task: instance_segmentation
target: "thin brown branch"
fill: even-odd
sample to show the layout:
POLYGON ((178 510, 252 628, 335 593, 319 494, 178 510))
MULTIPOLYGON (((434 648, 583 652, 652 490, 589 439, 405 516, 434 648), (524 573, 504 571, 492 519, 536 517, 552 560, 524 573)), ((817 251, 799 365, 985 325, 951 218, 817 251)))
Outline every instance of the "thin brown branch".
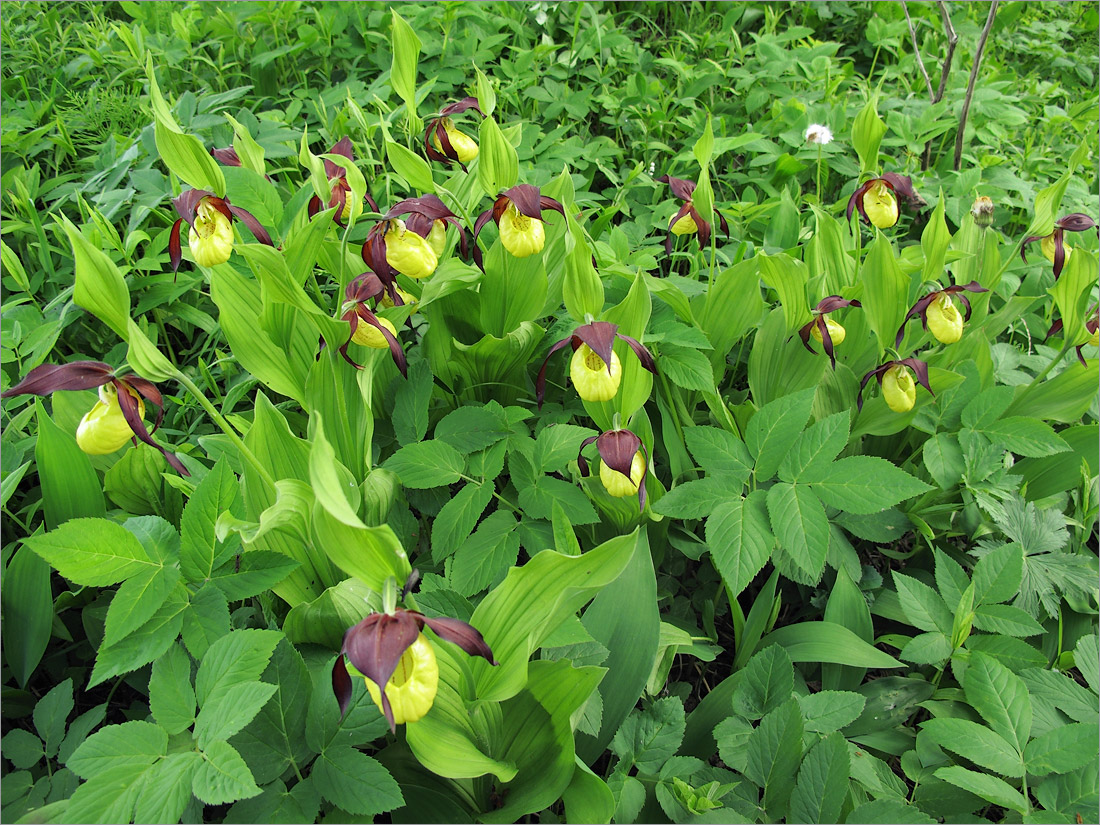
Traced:
POLYGON ((954 170, 959 172, 961 165, 961 159, 966 123, 975 85, 987 39, 992 27, 1000 0, 992 0, 986 22, 980 37, 968 83, 956 138, 954 158, 954 170))
POLYGON ((943 66, 937 91, 932 100, 933 104, 938 103, 944 97, 948 77, 958 39, 958 35, 954 29, 944 0, 938 0, 938 5, 940 9, 947 41, 948 50, 943 66))
POLYGON ((934 93, 930 78, 923 61, 920 51, 914 26, 909 14, 906 2, 903 0, 901 4, 903 8, 912 42, 917 63, 927 87, 930 99, 934 97, 934 93))

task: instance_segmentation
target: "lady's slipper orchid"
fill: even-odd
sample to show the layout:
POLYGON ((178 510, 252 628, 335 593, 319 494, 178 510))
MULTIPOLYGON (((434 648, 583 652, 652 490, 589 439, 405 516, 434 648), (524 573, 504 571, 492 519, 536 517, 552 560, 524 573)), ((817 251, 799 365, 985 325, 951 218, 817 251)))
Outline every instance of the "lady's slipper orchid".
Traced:
POLYGON ((72 391, 99 388, 99 400, 81 420, 77 433, 77 443, 84 452, 91 454, 110 454, 121 447, 134 436, 161 452, 172 467, 186 477, 189 473, 177 457, 155 442, 142 419, 145 399, 158 407, 153 433, 163 421, 163 397, 155 384, 136 375, 119 376, 108 364, 92 361, 77 361, 61 365, 42 365, 32 369, 19 384, 0 394, 0 398, 27 395, 46 396, 57 391, 72 391))
MULTIPOLYGON (((1085 342, 1075 347, 1077 357, 1082 366, 1088 367, 1082 351, 1086 345, 1093 346, 1100 346, 1100 308, 1094 307, 1085 325, 1085 329, 1089 336, 1085 342)), ((1063 330, 1063 320, 1058 318, 1052 325, 1046 336, 1047 339, 1063 330)))
POLYGON ((472 161, 479 154, 479 148, 475 140, 459 130, 455 126, 450 116, 472 109, 483 115, 476 97, 470 96, 447 106, 434 118, 428 124, 424 138, 424 147, 429 158, 448 164, 458 162, 465 171, 466 164, 472 161))
POLYGON ((911 205, 918 208, 927 204, 916 192, 909 177, 894 173, 884 173, 881 177, 868 180, 859 187, 850 198, 847 207, 847 218, 850 223, 853 210, 857 210, 866 222, 880 229, 890 228, 897 223, 899 216, 899 195, 911 205))
POLYGON ((576 328, 571 335, 552 345, 536 378, 536 395, 538 403, 541 408, 545 393, 546 370, 550 357, 567 345, 572 345, 574 352, 570 365, 570 376, 579 396, 586 401, 606 401, 615 397, 621 378, 622 368, 620 360, 613 350, 613 345, 616 338, 623 340, 636 354, 643 367, 656 375, 656 369, 653 356, 637 339, 618 333, 616 324, 605 322, 593 322, 576 328))
POLYGON ((564 216, 564 207, 558 200, 545 196, 541 196, 539 188, 528 184, 520 184, 507 190, 498 196, 492 208, 482 213, 476 220, 473 235, 473 255, 478 266, 483 268, 481 251, 476 244, 477 235, 491 219, 497 224, 502 244, 514 257, 527 257, 542 251, 545 241, 542 212, 547 209, 554 209, 564 216))
POLYGON ((914 380, 935 396, 929 384, 927 363, 911 357, 905 359, 889 361, 868 372, 862 378, 857 399, 857 409, 861 411, 863 402, 863 391, 870 378, 875 377, 882 389, 884 399, 891 410, 900 413, 908 412, 915 405, 916 391, 914 380))
MULTIPOLYGON (((646 498, 644 480, 648 463, 648 455, 640 438, 629 429, 617 429, 584 439, 580 446, 581 451, 595 440, 601 461, 600 478, 609 495, 619 498, 638 494, 640 510, 644 509, 646 498)), ((583 476, 589 475, 588 463, 582 454, 578 454, 578 464, 583 476)))
MULTIPOLYGON (((362 204, 349 201, 348 197, 351 193, 351 188, 346 178, 346 169, 324 158, 324 168, 331 187, 331 195, 327 208, 339 207, 332 219, 342 227, 347 221, 352 220, 362 212, 362 204)), ((354 162, 354 155, 350 138, 344 137, 329 150, 328 154, 338 154, 354 162)), ((307 206, 308 214, 311 218, 321 210, 321 199, 314 195, 307 206)), ((378 207, 368 191, 364 196, 373 211, 378 212, 378 207)))
POLYGON ((370 695, 395 732, 397 724, 415 722, 424 716, 432 706, 438 688, 438 669, 431 641, 421 633, 425 625, 443 639, 454 643, 470 655, 481 656, 493 665, 497 663, 479 631, 467 623, 453 618, 431 618, 415 611, 397 607, 393 613, 373 613, 346 631, 341 651, 332 670, 333 689, 343 717, 351 700, 352 683, 344 661, 344 657, 364 679, 370 695))
POLYGON ((1080 232, 1097 227, 1097 223, 1087 215, 1080 213, 1073 213, 1056 220, 1054 231, 1048 236, 1029 236, 1023 242, 1021 248, 1021 257, 1026 263, 1026 248, 1028 244, 1039 241, 1041 250, 1045 257, 1052 263, 1055 280, 1058 279, 1072 249, 1064 243, 1063 236, 1066 231, 1080 232))
MULTIPOLYGON (((685 203, 670 220, 665 244, 666 254, 671 257, 673 244, 672 235, 682 235, 697 234, 701 248, 706 246, 710 243, 711 224, 702 217, 693 205, 692 198, 697 184, 693 181, 664 175, 655 179, 660 182, 668 183, 674 195, 685 203)), ((713 209, 718 218, 720 227, 728 239, 730 234, 725 217, 717 210, 713 209)))
POLYGON ((834 347, 840 344, 844 341, 846 334, 844 327, 831 319, 825 318, 827 314, 842 308, 852 306, 861 308, 861 303, 857 300, 848 300, 834 294, 825 298, 819 302, 813 311, 814 318, 800 329, 798 333, 805 347, 812 353, 817 354, 809 342, 811 336, 822 344, 825 353, 829 356, 833 369, 835 369, 835 360, 834 347))
POLYGON ((954 285, 929 293, 918 300, 909 310, 898 331, 895 342, 895 347, 900 345, 904 335, 906 324, 913 318, 919 315, 924 329, 929 330, 939 343, 952 344, 961 339, 964 323, 970 320, 971 306, 968 298, 961 292, 988 292, 975 279, 969 283, 964 285, 954 285), (960 314, 951 296, 958 293, 958 298, 965 308, 965 314, 960 314))
POLYGON ((206 268, 224 263, 229 259, 234 243, 232 220, 237 217, 248 227, 259 242, 270 246, 274 245, 268 233, 251 213, 239 207, 231 205, 228 198, 219 198, 209 191, 190 189, 171 201, 180 217, 173 225, 169 239, 169 253, 173 271, 177 272, 182 259, 180 234, 181 224, 185 221, 189 224, 188 244, 196 263, 206 268))
POLYGON ((376 305, 387 291, 382 281, 371 271, 355 277, 345 289, 346 301, 341 319, 350 322, 350 337, 339 349, 341 356, 356 369, 362 369, 346 352, 351 342, 373 348, 389 348, 395 363, 403 375, 407 376, 407 360, 403 349, 396 336, 397 332, 392 323, 378 316, 366 306, 366 301, 373 299, 376 305))
POLYGON ((383 215, 384 219, 391 220, 406 215, 405 224, 406 228, 424 238, 438 259, 443 253, 446 241, 445 237, 446 229, 448 223, 456 227, 459 233, 460 256, 467 257, 467 241, 465 229, 455 214, 433 193, 419 197, 406 199, 397 203, 383 215))

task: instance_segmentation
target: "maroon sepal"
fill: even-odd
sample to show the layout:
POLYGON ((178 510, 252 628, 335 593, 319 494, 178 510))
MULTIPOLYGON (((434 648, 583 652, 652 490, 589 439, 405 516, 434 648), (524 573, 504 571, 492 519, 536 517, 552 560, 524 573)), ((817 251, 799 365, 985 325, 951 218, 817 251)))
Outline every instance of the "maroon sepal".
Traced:
POLYGON ((270 246, 274 246, 270 236, 255 217, 249 212, 242 208, 234 206, 229 206, 230 213, 236 216, 245 224, 260 243, 270 246))
POLYGON ((878 381, 880 387, 882 383, 882 377, 889 368, 896 365, 904 366, 912 370, 918 383, 922 386, 934 397, 936 397, 930 386, 928 374, 928 364, 913 357, 904 359, 888 361, 865 374, 862 379, 857 397, 857 410, 861 411, 863 402, 862 394, 868 381, 873 377, 878 381))
POLYGON ((438 115, 429 121, 423 139, 425 151, 429 158, 449 165, 457 161, 464 171, 468 172, 467 166, 458 159, 457 151, 453 147, 446 132, 443 122, 446 117, 473 109, 483 116, 476 97, 469 96, 447 106, 442 109, 438 115), (442 152, 436 149, 431 140, 433 133, 439 142, 442 152))
POLYGON ((634 456, 641 449, 646 460, 646 465, 639 483, 639 502, 640 510, 644 509, 646 496, 645 487, 645 476, 648 469, 648 455, 640 438, 630 430, 619 429, 605 432, 596 438, 596 445, 601 459, 611 470, 619 472, 632 482, 630 471, 634 456))
POLYGON ((179 265, 182 261, 182 251, 180 235, 181 227, 183 220, 181 217, 174 223, 170 234, 168 247, 169 251, 171 265, 174 273, 178 272, 179 265))
POLYGON ((904 336, 905 327, 912 318, 920 316, 922 327, 927 332, 927 309, 940 293, 945 293, 951 295, 957 295, 960 301, 965 306, 964 322, 969 322, 971 315, 972 309, 969 299, 961 292, 987 292, 988 290, 980 285, 975 279, 964 285, 952 285, 940 290, 933 291, 917 300, 907 313, 898 331, 895 341, 895 347, 899 347, 904 336))
POLYGON ((830 295, 818 302, 814 310, 814 318, 798 330, 798 334, 805 348, 812 353, 817 354, 809 342, 813 326, 817 327, 822 337, 823 349, 830 359, 832 367, 835 371, 835 353, 833 343, 824 316, 829 313, 842 308, 853 306, 858 308, 862 306, 860 301, 844 299, 837 295, 830 295))
POLYGON ((1059 334, 1063 328, 1063 322, 1061 318, 1055 320, 1044 337, 1044 343, 1053 335, 1059 334))
POLYGON ((552 355, 566 346, 571 344, 573 340, 573 336, 571 335, 560 340, 551 346, 537 375, 535 384, 536 390, 536 398, 538 407, 540 410, 544 400, 545 393, 546 372, 549 361, 552 355))
POLYGON ((873 179, 864 183, 855 190, 849 200, 846 211, 846 219, 850 224, 852 216, 854 210, 857 210, 861 216, 866 222, 870 223, 863 206, 863 197, 877 179, 873 179))
POLYGON ((225 148, 210 148, 209 153, 214 159, 226 166, 240 167, 242 164, 238 154, 233 147, 227 147, 225 148))
POLYGON ((676 178, 666 174, 654 179, 659 182, 667 183, 675 196, 684 201, 690 201, 697 184, 691 180, 676 178))
POLYGON ((357 364, 347 353, 347 349, 360 322, 366 323, 376 328, 386 340, 395 363, 403 377, 407 378, 407 359, 403 349, 397 338, 379 322, 378 318, 363 303, 358 303, 355 308, 344 314, 343 319, 349 322, 350 328, 349 338, 338 350, 347 362, 357 369, 363 369, 362 365, 357 364))
POLYGON ((589 469, 587 459, 584 458, 583 453, 584 448, 599 438, 599 435, 586 437, 581 443, 579 449, 577 461, 582 477, 587 477, 589 474, 589 469))
POLYGON ((39 396, 46 396, 55 391, 63 390, 74 391, 94 389, 110 382, 113 376, 113 370, 109 365, 102 362, 83 360, 61 365, 44 364, 32 369, 22 381, 0 394, 0 399, 27 394, 39 396))
POLYGON ((372 227, 361 249, 361 256, 365 263, 387 288, 395 283, 398 272, 389 264, 386 254, 385 232, 388 225, 388 221, 380 221, 372 227))
POLYGON ((454 114, 458 114, 473 109, 484 118, 484 113, 480 110, 478 98, 474 96, 468 96, 443 108, 440 112, 440 116, 448 116, 454 114))
POLYGON ((480 656, 494 666, 498 664, 493 655, 492 651, 479 631, 467 623, 457 619, 445 617, 432 618, 421 615, 421 620, 434 632, 443 639, 459 646, 463 651, 472 656, 480 656))
POLYGON ((911 208, 918 209, 928 204, 915 190, 910 177, 891 172, 887 172, 882 175, 882 178, 900 198, 904 199, 911 208))
POLYGON ((652 355, 645 346, 635 339, 621 333, 617 333, 617 337, 628 345, 639 359, 642 366, 656 376, 657 372, 655 361, 652 355))
MULTIPOLYGON (((176 456, 157 443, 150 435, 141 417, 137 399, 132 396, 126 387, 130 385, 130 377, 119 379, 114 379, 120 408, 124 417, 137 439, 161 452, 171 466, 184 476, 191 475, 176 456)), ((163 415, 158 414, 158 426, 163 415)), ((142 389, 134 387, 140 394, 142 389)), ((156 396, 161 395, 154 389, 156 396)))
POLYGON ((332 687, 338 702, 341 718, 345 715, 352 697, 352 683, 344 662, 344 656, 341 652, 337 657, 332 670, 332 687))

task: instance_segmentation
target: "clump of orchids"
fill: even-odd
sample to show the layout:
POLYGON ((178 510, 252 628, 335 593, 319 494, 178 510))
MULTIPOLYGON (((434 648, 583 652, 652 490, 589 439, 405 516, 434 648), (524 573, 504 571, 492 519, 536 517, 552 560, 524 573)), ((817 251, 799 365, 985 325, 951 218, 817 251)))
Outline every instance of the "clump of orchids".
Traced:
POLYGON ((584 448, 595 441, 600 458, 599 477, 608 494, 619 499, 637 494, 639 498, 639 509, 644 510, 646 498, 644 481, 648 464, 648 456, 641 438, 628 429, 617 428, 585 439, 581 443, 577 462, 583 477, 589 474, 588 462, 583 455, 584 448))
POLYGON ((656 367, 652 354, 636 339, 619 333, 617 325, 609 322, 592 321, 575 329, 572 334, 552 345, 536 377, 536 397, 540 409, 545 395, 546 371, 551 355, 570 344, 574 351, 570 363, 570 377, 578 394, 583 400, 595 402, 612 400, 617 392, 622 378, 622 363, 612 349, 616 338, 623 340, 634 352, 644 368, 656 375, 656 367))
POLYGON ((248 227, 259 242, 270 246, 274 245, 268 233, 251 213, 239 207, 231 205, 227 197, 219 197, 206 190, 189 189, 171 201, 180 217, 172 227, 169 238, 169 254, 173 272, 177 272, 182 259, 181 226, 184 221, 189 225, 188 246, 196 263, 201 266, 212 267, 228 261, 234 244, 233 218, 238 218, 248 227))
POLYGON ((908 322, 913 318, 919 316, 924 329, 931 332, 934 338, 941 343, 946 344, 956 343, 961 339, 965 322, 969 321, 971 314, 971 306, 969 300, 962 292, 988 292, 975 279, 964 285, 953 285, 930 292, 918 300, 909 310, 896 335, 895 347, 900 346, 908 322), (965 308, 965 313, 961 315, 951 296, 956 295, 965 308))
MULTIPOLYGON (((395 606, 399 599, 393 577, 387 580, 383 595, 383 611, 371 614, 347 630, 332 672, 333 689, 343 717, 352 698, 352 684, 345 659, 355 675, 363 676, 367 690, 395 733, 397 724, 416 722, 429 712, 438 690, 439 672, 432 640, 422 632, 426 626, 442 639, 454 643, 471 656, 481 656, 492 665, 497 665, 490 648, 479 631, 466 622, 446 617, 431 618, 417 611, 395 606)), ((420 575, 414 569, 401 592, 400 600, 404 601, 420 575)))
POLYGON ((869 224, 881 229, 893 227, 899 220, 899 196, 915 209, 926 205, 925 201, 915 190, 910 178, 896 173, 885 173, 880 177, 871 179, 859 186, 849 199, 846 215, 850 223, 854 211, 858 211, 862 218, 869 224))
POLYGON ((21 395, 47 396, 56 391, 77 391, 98 388, 98 399, 90 411, 83 416, 77 428, 76 440, 80 449, 89 455, 106 455, 121 449, 126 443, 136 438, 161 452, 172 467, 186 477, 189 473, 177 457, 156 443, 143 420, 145 409, 144 401, 148 401, 157 407, 157 414, 153 429, 154 433, 163 421, 163 397, 156 385, 137 375, 120 375, 107 363, 84 360, 61 365, 41 365, 31 370, 21 382, 1 394, 0 399, 21 395))
POLYGON ((555 210, 564 216, 564 207, 560 202, 550 197, 541 195, 539 187, 527 184, 519 184, 505 191, 498 196, 492 207, 479 215, 475 222, 473 233, 473 254, 476 264, 483 269, 482 254, 476 243, 477 236, 490 220, 497 224, 502 245, 514 257, 522 258, 541 252, 545 244, 545 232, 542 216, 543 211, 549 209, 555 210))

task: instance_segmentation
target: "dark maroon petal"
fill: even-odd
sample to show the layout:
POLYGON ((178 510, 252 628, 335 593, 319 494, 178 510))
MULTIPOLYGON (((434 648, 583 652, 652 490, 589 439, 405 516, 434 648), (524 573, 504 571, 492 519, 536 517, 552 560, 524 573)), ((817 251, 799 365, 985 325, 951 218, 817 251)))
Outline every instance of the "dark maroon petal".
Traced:
POLYGON ((862 395, 866 385, 871 378, 875 377, 881 387, 882 377, 886 370, 898 363, 897 361, 888 361, 865 374, 860 383, 859 391, 857 397, 857 410, 861 411, 863 403, 862 395))
POLYGON ((609 468, 622 474, 629 479, 631 466, 634 456, 641 447, 641 439, 631 431, 624 429, 606 431, 597 438, 597 446, 601 459, 609 468))
POLYGON ((580 445, 578 455, 578 464, 582 477, 586 477, 589 473, 588 464, 587 460, 584 458, 583 453, 584 448, 593 442, 598 440, 599 436, 597 435, 585 438, 580 445))
POLYGON ((983 287, 975 279, 964 285, 952 285, 941 291, 953 294, 964 291, 975 292, 985 292, 990 291, 983 287))
POLYGON ((156 442, 149 433, 141 417, 137 400, 129 392, 122 381, 115 380, 119 405, 125 419, 137 438, 162 453, 171 466, 184 476, 189 476, 190 474, 178 458, 156 442))
POLYGON ((442 162, 449 165, 454 161, 435 148, 431 139, 433 131, 437 134, 444 131, 440 117, 429 122, 424 135, 423 142, 427 156, 432 160, 442 162))
POLYGON ((805 348, 810 352, 816 355, 816 350, 810 345, 809 340, 811 336, 812 329, 817 323, 819 319, 815 317, 815 318, 800 328, 798 334, 805 348))
POLYGON ((219 198, 215 196, 209 196, 210 205, 222 214, 232 223, 235 207, 231 207, 228 198, 219 198))
MULTIPOLYGON (((471 241, 474 260, 478 267, 484 271, 482 259, 482 254, 480 248, 477 244, 477 238, 479 233, 489 221, 496 219, 495 208, 483 212, 476 219, 471 241)), ((503 199, 498 198, 497 204, 503 199)))
POLYGON ((435 222, 433 219, 418 213, 412 213, 406 218, 405 223, 407 229, 417 234, 426 239, 429 235, 435 222))
POLYGON ((385 689, 403 654, 419 635, 422 627, 422 618, 408 611, 400 610, 394 615, 373 613, 348 630, 345 634, 342 651, 355 668, 379 687, 384 713, 394 732, 396 727, 385 689))
POLYGON ((861 307, 859 300, 848 300, 836 295, 831 295, 821 300, 815 308, 818 313, 823 314, 829 313, 839 309, 851 306, 861 307))
POLYGON ((913 306, 908 311, 898 331, 895 341, 895 347, 899 347, 904 336, 905 328, 910 319, 919 315, 921 318, 923 328, 927 330, 926 310, 931 303, 941 291, 935 291, 917 300, 913 306))
POLYGON ((528 217, 541 219, 541 198, 539 188, 529 184, 518 184, 503 193, 516 207, 519 212, 528 217))
POLYGON ((341 186, 333 186, 329 204, 329 208, 336 208, 333 217, 333 221, 341 227, 346 227, 341 218, 347 202, 348 188, 341 186))
POLYGON ((644 444, 640 444, 645 462, 641 478, 639 482, 639 512, 641 513, 644 509, 647 496, 646 485, 646 476, 648 472, 648 466, 649 460, 648 451, 644 444))
POLYGON ((381 281, 384 285, 392 283, 395 279, 397 273, 389 263, 386 254, 386 248, 384 232, 385 222, 380 222, 373 227, 363 245, 361 253, 363 260, 381 281))
POLYGON ((688 210, 698 228, 697 236, 701 247, 705 249, 710 244, 711 227, 710 223, 706 220, 702 218, 701 214, 696 210, 692 203, 687 203, 688 210))
POLYGON ((105 363, 85 360, 61 365, 46 364, 33 368, 22 381, 1 394, 0 398, 4 398, 27 394, 39 396, 46 396, 55 391, 64 390, 74 391, 92 389, 108 383, 112 378, 113 369, 105 363))
POLYGON ((863 219, 869 223, 869 219, 866 214, 863 204, 863 200, 864 196, 877 179, 872 179, 859 186, 851 196, 847 205, 846 218, 850 224, 853 212, 856 209, 863 219))
POLYGON ((344 657, 342 653, 337 656, 332 672, 332 685, 334 694, 337 699, 342 720, 350 703, 352 696, 352 683, 344 662, 344 657))
POLYGON ((539 409, 541 409, 545 394, 546 372, 549 360, 552 355, 566 346, 572 341, 572 335, 560 340, 551 346, 538 373, 535 384, 536 388, 536 398, 539 409))
POLYGON ((915 190, 910 177, 891 172, 888 172, 883 174, 881 179, 901 198, 905 200, 911 208, 920 208, 928 204, 915 190))
POLYGON ((674 195, 678 198, 685 201, 690 201, 697 184, 693 181, 677 178, 667 175, 662 175, 654 180, 661 182, 668 183, 674 195))
MULTIPOLYGON (((452 162, 458 162, 459 160, 457 151, 453 146, 442 120, 439 120, 436 129, 436 137, 438 140, 445 160, 448 164, 452 162)), ((462 164, 464 169, 466 165, 462 164)))
POLYGON ((550 209, 558 212, 564 216, 565 215, 563 205, 555 199, 547 196, 540 196, 539 200, 540 214, 542 210, 550 209))
POLYGON ((1080 232, 1097 226, 1096 222, 1088 215, 1081 213, 1073 213, 1063 217, 1056 222, 1055 226, 1059 229, 1076 232, 1080 232))
POLYGON ((836 362, 832 338, 825 319, 823 315, 819 315, 814 322, 818 327, 822 336, 823 349, 830 359, 831 366, 835 372, 836 362))
POLYGON ((479 107, 479 100, 474 96, 469 96, 454 103, 450 104, 440 111, 440 116, 446 116, 461 113, 471 109, 477 111, 480 115, 484 116, 479 107))
POLYGON ((715 208, 713 211, 718 216, 719 226, 725 235, 727 240, 729 240, 729 228, 726 220, 720 211, 715 208))
POLYGON ((237 152, 233 147, 228 147, 224 148, 211 148, 209 151, 210 155, 219 162, 227 166, 240 167, 242 164, 237 152))
MULTIPOLYGON (((402 375, 407 378, 407 359, 399 340, 387 329, 382 325, 374 314, 362 304, 358 304, 354 311, 360 320, 374 326, 382 335, 387 342, 392 356, 402 375)), ((352 333, 354 334, 355 325, 352 325, 352 333)))
POLYGON ((1026 262, 1026 246, 1031 243, 1043 240, 1047 236, 1028 236, 1021 244, 1020 254, 1023 261, 1026 262))
POLYGON ((239 218, 250 230, 260 243, 270 246, 274 245, 269 235, 256 218, 248 211, 236 206, 230 206, 229 208, 232 214, 239 218))
POLYGON ((1055 320, 1046 334, 1044 338, 1044 342, 1052 336, 1061 332, 1063 328, 1063 322, 1061 318, 1055 320))
POLYGON ((163 397, 156 385, 146 379, 136 375, 129 375, 119 379, 123 383, 129 385, 145 399, 157 407, 157 415, 152 432, 156 431, 162 423, 164 414, 163 403, 163 397))
POLYGON ((1084 346, 1084 344, 1075 347, 1077 357, 1082 366, 1087 368, 1088 365, 1086 360, 1083 355, 1082 351, 1084 346))
POLYGON ((930 387, 928 373, 928 364, 914 357, 899 360, 897 363, 910 368, 914 373, 918 383, 922 385, 934 398, 934 393, 930 387))
POLYGON ((613 345, 618 327, 613 323, 596 321, 576 328, 573 333, 573 337, 588 345, 605 364, 610 376, 613 345))
POLYGON ((655 362, 652 355, 645 346, 635 339, 629 336, 617 332, 617 337, 627 343, 629 347, 633 350, 643 367, 655 375, 657 374, 655 362))
POLYGON ((1054 278, 1057 282, 1065 263, 1065 249, 1063 241, 1063 230, 1059 228, 1053 232, 1055 247, 1053 270, 1054 278))
POLYGON ((418 197, 408 198, 400 201, 388 210, 383 217, 387 219, 393 219, 405 214, 417 214, 434 220, 449 217, 456 217, 452 211, 434 194, 429 194, 418 197))
POLYGON ((493 665, 498 665, 490 648, 479 631, 469 624, 460 620, 446 617, 432 618, 422 615, 421 620, 441 638, 457 645, 471 656, 480 656, 493 665))
POLYGON ((180 236, 181 226, 184 219, 180 218, 174 224, 170 233, 168 249, 173 272, 177 272, 182 259, 182 252, 180 236))
POLYGON ((191 226, 193 226, 195 212, 199 203, 203 198, 208 197, 214 198, 213 193, 206 190, 200 190, 190 189, 183 192, 171 201, 180 217, 191 226))
POLYGON ((354 161, 354 156, 352 144, 349 137, 345 136, 338 141, 329 151, 328 154, 333 154, 340 155, 346 158, 350 161, 354 161))
POLYGON ((969 321, 972 313, 972 309, 970 301, 965 295, 961 294, 957 296, 959 300, 965 307, 964 318, 964 323, 969 321))
POLYGON ((314 195, 310 200, 307 207, 307 214, 309 218, 312 218, 320 211, 321 203, 319 196, 314 195))
POLYGON ((372 272, 366 272, 357 276, 350 281, 345 289, 345 298, 350 301, 361 302, 381 296, 384 290, 383 282, 372 272))

